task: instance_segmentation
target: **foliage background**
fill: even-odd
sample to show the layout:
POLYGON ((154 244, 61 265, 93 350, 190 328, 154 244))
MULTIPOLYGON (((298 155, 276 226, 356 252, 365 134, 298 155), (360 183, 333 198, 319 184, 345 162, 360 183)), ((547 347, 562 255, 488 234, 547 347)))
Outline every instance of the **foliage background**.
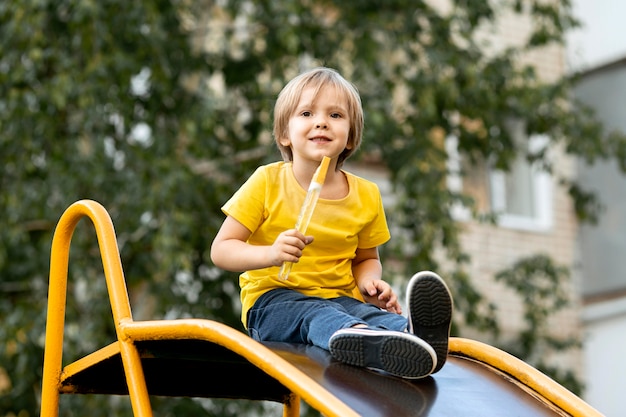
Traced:
MULTIPOLYGON (((37 415, 39 404, 50 246, 55 225, 62 212, 74 201, 87 198, 101 202, 111 214, 117 232, 135 318, 202 317, 216 319, 240 329, 237 276, 213 268, 208 257, 211 242, 223 218, 219 208, 257 165, 278 159, 270 134, 273 102, 282 85, 301 70, 317 64, 336 68, 359 87, 367 116, 362 156, 386 166, 399 201, 390 219, 404 234, 382 254, 388 260, 398 259, 405 270, 440 269, 436 250, 453 263, 450 277, 459 313, 469 325, 491 332, 497 343, 498 328, 491 308, 462 268, 469 259, 458 241, 459 229, 449 212, 457 201, 471 206, 471 199, 445 188, 447 154, 440 139, 451 133, 459 137, 460 151, 470 161, 489 159, 505 170, 518 151, 505 126, 506 119, 525 119, 528 133, 545 133, 568 153, 588 159, 615 158, 624 166, 626 149, 623 135, 605 132, 590 112, 569 100, 570 78, 547 84, 538 79, 533 68, 519 64, 520 55, 555 42, 562 43, 564 33, 576 25, 568 0, 555 5, 529 0, 496 2, 454 0, 446 16, 423 1, 313 1, 159 0, 152 1, 90 0, 5 0, 0 5, 0 334, 0 415, 37 415), (503 9, 533 14, 537 29, 523 46, 489 54, 476 38, 480 27, 494 20, 503 9)), ((88 353, 115 338, 94 234, 89 225, 80 224, 73 240, 70 276, 66 358, 88 353)), ((508 346, 522 346, 516 354, 528 358, 540 343, 568 349, 576 340, 551 340, 542 323, 568 301, 528 283, 535 274, 556 284, 569 278, 566 270, 538 254, 497 275, 527 298, 529 330, 508 346), (554 299, 545 309, 534 309, 546 299, 554 299)), ((154 399, 159 415, 201 414, 237 416, 253 405, 206 401, 154 399)), ((63 415, 130 415, 127 400, 88 397, 62 398, 63 415)), ((595 220, 599 206, 592 194, 563 178, 581 220, 595 220)), ((574 391, 582 389, 572 374, 545 368, 574 391)), ((546 152, 527 156, 552 170, 546 152)))

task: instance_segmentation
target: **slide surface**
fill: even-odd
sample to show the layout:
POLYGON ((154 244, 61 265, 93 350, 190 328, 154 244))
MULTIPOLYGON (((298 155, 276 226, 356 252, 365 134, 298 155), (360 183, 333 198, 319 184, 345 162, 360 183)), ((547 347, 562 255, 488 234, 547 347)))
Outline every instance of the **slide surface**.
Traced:
POLYGON ((443 368, 437 374, 421 380, 409 381, 380 374, 376 372, 347 365, 333 361, 325 351, 314 347, 274 344, 265 344, 276 353, 304 372, 362 416, 380 417, 385 416, 482 416, 562 416, 566 414, 536 397, 530 390, 492 368, 468 358, 451 355, 443 368))
MULTIPOLYGON (((509 361, 519 361, 490 346, 469 340, 456 338, 451 339, 451 352, 445 366, 436 374, 420 380, 410 381, 334 361, 327 351, 311 346, 276 343, 259 343, 241 334, 239 342, 246 346, 237 354, 223 344, 197 338, 137 342, 150 395, 238 398, 283 402, 292 390, 306 399, 303 393, 317 390, 316 398, 326 402, 331 397, 358 415, 366 417, 439 416, 558 416, 577 415, 589 417, 601 415, 555 382, 546 377, 537 391, 535 376, 528 376, 516 369, 514 362, 510 367, 487 364, 481 355, 474 355, 465 348, 491 351, 509 361), (262 366, 252 363, 245 358, 247 352, 267 350, 262 366), (574 404, 559 405, 560 390, 573 398, 574 404), (278 380, 283 376, 296 381, 295 388, 288 389, 278 380), (271 364, 283 362, 279 378, 271 364)), ((63 374, 61 393, 94 393, 128 395, 118 345, 114 343, 67 368, 63 374)), ((345 415, 345 412, 332 407, 322 411, 329 415, 345 415)), ((519 362, 527 370, 539 373, 527 365, 519 362)), ((191 324, 211 324, 203 320, 191 324)), ((218 325, 221 332, 227 328, 218 325)))

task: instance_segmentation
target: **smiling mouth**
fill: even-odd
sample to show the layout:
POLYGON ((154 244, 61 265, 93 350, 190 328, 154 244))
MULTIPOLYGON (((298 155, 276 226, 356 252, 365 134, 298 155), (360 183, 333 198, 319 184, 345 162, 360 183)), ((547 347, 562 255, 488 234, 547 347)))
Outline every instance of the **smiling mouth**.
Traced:
POLYGON ((318 142, 329 142, 330 140, 330 139, 326 137, 322 137, 318 136, 319 137, 314 137, 310 139, 311 141, 318 142))

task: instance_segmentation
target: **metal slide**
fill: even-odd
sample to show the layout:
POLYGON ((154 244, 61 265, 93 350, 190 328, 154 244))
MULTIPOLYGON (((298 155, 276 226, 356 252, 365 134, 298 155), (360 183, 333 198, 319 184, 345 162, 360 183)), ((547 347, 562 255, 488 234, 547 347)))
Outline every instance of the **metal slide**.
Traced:
POLYGON ((150 395, 230 398, 275 401, 283 404, 283 417, 299 416, 301 400, 327 417, 377 416, 519 416, 602 416, 599 412, 547 376, 505 352, 479 342, 460 338, 451 338, 448 361, 439 373, 414 382, 335 362, 326 351, 310 346, 275 343, 259 343, 237 330, 218 322, 201 319, 134 321, 132 315, 112 222, 106 210, 94 201, 82 200, 69 207, 59 221, 52 244, 52 249, 42 391, 41 417, 58 416, 60 394, 79 394, 128 395, 135 416, 152 416, 150 395), (118 339, 97 351, 63 367, 63 340, 70 240, 76 225, 82 217, 90 217, 96 230, 118 339))

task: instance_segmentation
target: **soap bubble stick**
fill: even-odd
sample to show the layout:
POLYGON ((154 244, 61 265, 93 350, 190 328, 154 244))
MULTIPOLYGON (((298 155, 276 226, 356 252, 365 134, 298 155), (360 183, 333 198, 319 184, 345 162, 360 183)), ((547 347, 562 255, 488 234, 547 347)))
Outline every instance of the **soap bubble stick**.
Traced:
MULTIPOLYGON (((324 156, 319 166, 314 173, 298 218, 295 227, 295 228, 304 235, 307 229, 324 183, 330 160, 330 157, 324 156)), ((279 276, 280 280, 287 280, 293 264, 292 262, 284 262, 280 269, 279 276)))

